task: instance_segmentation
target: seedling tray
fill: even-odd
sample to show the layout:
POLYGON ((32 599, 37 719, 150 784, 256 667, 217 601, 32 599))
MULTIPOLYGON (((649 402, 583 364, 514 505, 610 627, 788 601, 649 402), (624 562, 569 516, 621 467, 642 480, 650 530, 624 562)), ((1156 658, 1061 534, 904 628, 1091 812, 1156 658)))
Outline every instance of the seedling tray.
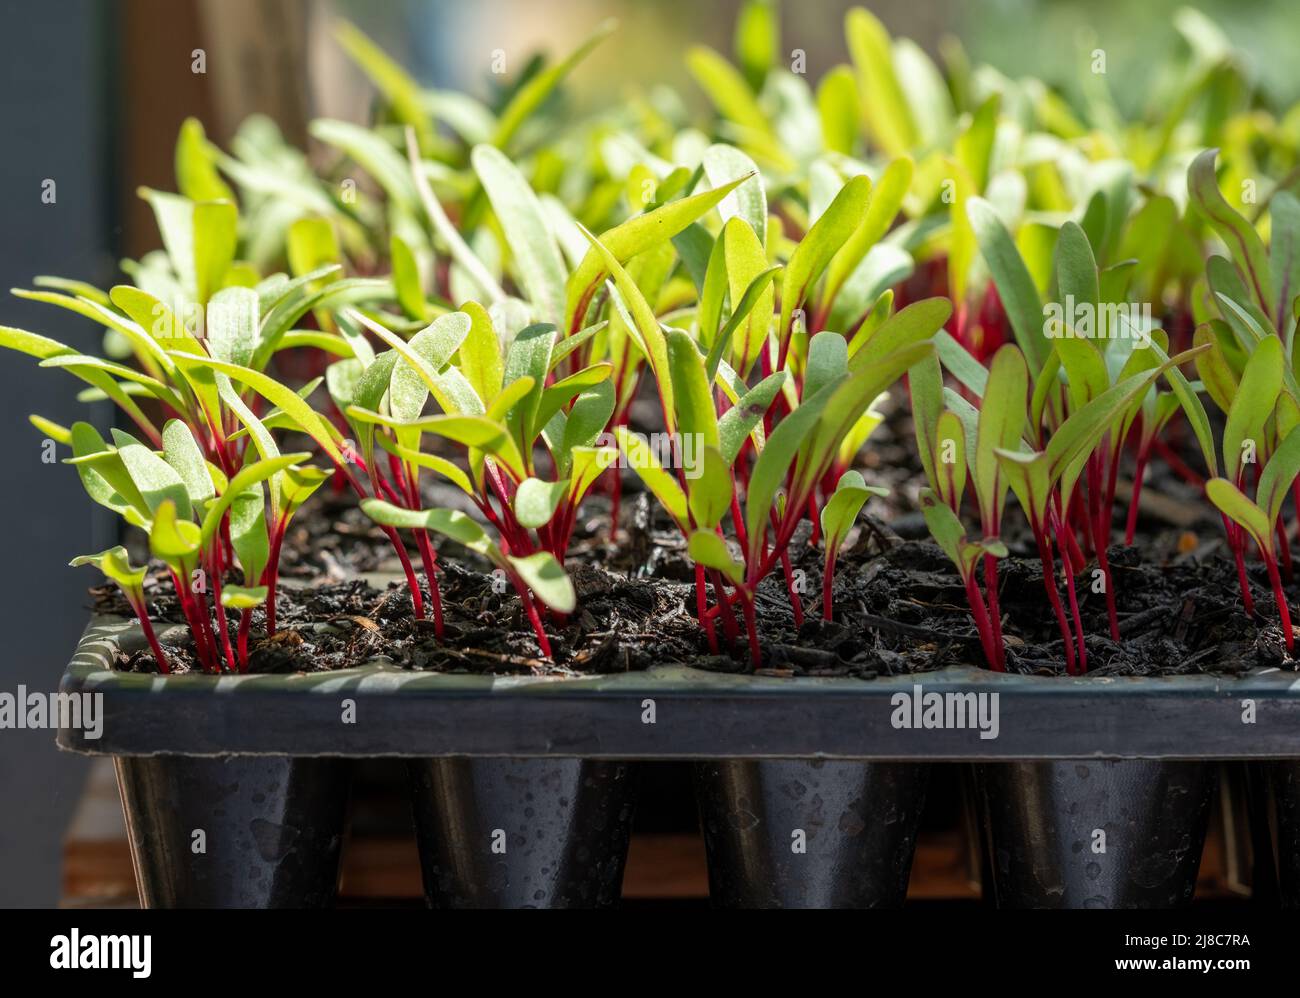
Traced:
POLYGON ((1096 758, 1300 758, 1300 676, 1266 669, 1243 677, 1085 678, 1006 676, 966 667, 876 680, 727 675, 670 665, 633 673, 575 678, 492 676, 411 672, 385 663, 321 674, 165 677, 111 671, 113 648, 143 646, 137 625, 120 617, 93 618, 61 683, 62 693, 102 693, 103 735, 95 740, 76 727, 59 730, 59 747, 85 754, 269 754, 363 756, 520 756, 628 759, 777 758, 911 759, 930 760, 1096 758), (998 737, 981 739, 979 728, 896 728, 897 693, 914 694, 918 685, 923 694, 997 693, 998 737))

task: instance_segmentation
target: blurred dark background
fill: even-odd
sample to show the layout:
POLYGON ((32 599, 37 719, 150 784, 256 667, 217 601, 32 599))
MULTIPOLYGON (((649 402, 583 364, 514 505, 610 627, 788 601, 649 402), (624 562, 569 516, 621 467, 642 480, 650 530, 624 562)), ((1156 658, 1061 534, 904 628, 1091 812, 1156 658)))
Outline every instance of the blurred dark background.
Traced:
MULTIPOLYGON (((563 52, 607 16, 618 16, 622 28, 574 77, 579 101, 613 101, 628 88, 655 80, 676 84, 692 100, 699 98, 681 66, 684 48, 699 41, 729 52, 737 0, 388 0, 0 0, 0 288, 29 287, 35 274, 57 274, 108 286, 120 279, 116 261, 156 246, 152 217, 133 192, 140 184, 173 190, 172 148, 180 121, 196 114, 216 141, 225 144, 243 116, 258 110, 274 118, 288 137, 302 142, 308 118, 320 114, 362 120, 372 94, 329 37, 329 20, 338 13, 355 21, 427 84, 487 93, 491 52, 501 48, 517 67, 538 47, 563 52), (204 49, 208 72, 192 72, 193 50, 204 49), (46 180, 55 181, 55 202, 42 203, 46 180)), ((0 599, 0 691, 53 690, 85 623, 90 572, 66 568, 69 558, 113 544, 112 525, 85 499, 70 468, 41 463, 42 437, 25 422, 33 411, 63 423, 86 417, 72 379, 36 370, 25 357, 0 356, 0 398, 9 439, 0 494, 5 561, 0 599)), ((895 36, 909 36, 933 54, 945 36, 960 36, 973 62, 991 62, 1009 76, 1034 74, 1071 92, 1080 44, 1106 48, 1112 91, 1126 112, 1142 108, 1150 68, 1177 43, 1170 19, 1182 4, 1167 0, 879 0, 868 4, 895 36)), ((0 731, 0 907, 57 904, 61 838, 85 777, 85 760, 56 752, 51 732, 0 731)), ((1292 102, 1300 95, 1300 75, 1293 69, 1300 33, 1293 0, 1206 0, 1192 5, 1217 21, 1276 102, 1292 102)), ((849 0, 791 0, 783 5, 784 49, 804 48, 811 79, 847 58, 841 30, 849 0)), ((98 347, 98 331, 67 313, 6 297, 0 307, 0 323, 30 329, 88 349, 98 347)), ((102 427, 112 414, 102 410, 90 417, 102 427)))

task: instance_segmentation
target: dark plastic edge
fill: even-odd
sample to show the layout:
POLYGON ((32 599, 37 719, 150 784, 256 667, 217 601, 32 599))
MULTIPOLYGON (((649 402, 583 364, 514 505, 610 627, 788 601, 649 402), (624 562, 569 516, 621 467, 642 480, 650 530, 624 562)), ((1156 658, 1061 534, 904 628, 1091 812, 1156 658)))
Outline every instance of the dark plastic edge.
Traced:
POLYGON ((534 756, 624 759, 811 758, 953 760, 1128 758, 1300 758, 1300 676, 1274 669, 1234 678, 1205 675, 1155 678, 1087 678, 1009 676, 967 667, 875 680, 727 675, 671 665, 641 672, 578 678, 461 675, 413 672, 382 663, 322 674, 164 677, 110 671, 114 648, 132 649, 143 641, 135 624, 119 617, 93 617, 59 686, 62 693, 102 693, 102 737, 93 740, 84 728, 60 727, 58 745, 82 754, 274 754, 348 756, 534 756), (898 693, 912 694, 918 685, 923 693, 997 693, 998 737, 986 738, 975 728, 919 729, 893 726, 898 693))

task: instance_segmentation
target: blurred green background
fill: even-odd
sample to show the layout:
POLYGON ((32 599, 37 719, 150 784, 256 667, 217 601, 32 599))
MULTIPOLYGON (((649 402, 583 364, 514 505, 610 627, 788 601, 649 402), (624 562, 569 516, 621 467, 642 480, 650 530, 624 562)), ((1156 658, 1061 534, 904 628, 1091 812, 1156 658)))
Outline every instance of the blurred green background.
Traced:
MULTIPOLYGON (((814 79, 847 57, 842 33, 844 14, 851 6, 868 6, 895 36, 908 36, 936 56, 946 35, 960 39, 973 63, 988 63, 1010 76, 1035 75, 1072 97, 1077 96, 1076 77, 1095 47, 1106 51, 1107 73, 1116 102, 1129 116, 1138 114, 1160 95, 1153 90, 1154 68, 1184 44, 1173 23, 1180 8, 1194 8, 1216 23, 1274 105, 1287 106, 1300 98, 1300 74, 1293 69, 1300 44, 1300 8, 1294 0, 1034 0, 883 0, 859 5, 848 0, 786 0, 780 4, 785 56, 798 47, 807 53, 807 73, 814 79)), ((616 100, 629 85, 660 81, 680 85, 684 93, 694 93, 683 67, 683 49, 698 42, 729 52, 738 0, 452 0, 399 0, 381 5, 358 0, 322 0, 322 5, 357 22, 431 86, 464 86, 484 97, 491 92, 490 53, 500 48, 511 61, 539 48, 562 52, 606 17, 617 17, 622 30, 595 54, 575 79, 575 88, 589 100, 616 100)), ((318 95, 333 101, 337 70, 332 67, 312 80, 318 95)))

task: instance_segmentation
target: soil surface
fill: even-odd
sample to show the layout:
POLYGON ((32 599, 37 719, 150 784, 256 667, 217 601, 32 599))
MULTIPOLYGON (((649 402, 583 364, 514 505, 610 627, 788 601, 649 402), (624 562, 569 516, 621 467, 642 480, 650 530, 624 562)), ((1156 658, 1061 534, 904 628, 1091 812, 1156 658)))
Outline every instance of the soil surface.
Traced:
MULTIPOLYGON (((382 657, 405 669, 563 676, 620 672, 675 662, 713 671, 752 672, 743 633, 728 643, 719 621, 720 652, 713 654, 695 617, 693 569, 680 534, 626 471, 617 545, 609 543, 610 496, 594 492, 584 504, 566 563, 578 593, 578 611, 566 618, 545 620, 554 656, 544 659, 515 593, 460 547, 438 545, 444 636, 438 640, 432 620, 415 618, 405 582, 378 589, 357 575, 399 569, 386 537, 359 509, 351 495, 324 488, 293 521, 283 549, 277 635, 267 639, 263 610, 254 610, 249 671, 263 673, 311 672, 351 667, 382 657)), ((890 487, 890 497, 871 500, 838 564, 834 584, 835 620, 821 620, 822 550, 809 544, 806 521, 789 549, 805 619, 797 626, 780 569, 761 584, 756 603, 765 675, 872 677, 983 663, 979 642, 956 571, 927 534, 915 501, 919 480, 907 412, 896 408, 864 451, 861 469, 868 482, 890 487)), ((1245 616, 1221 525, 1197 489, 1155 461, 1143 492, 1137 543, 1109 549, 1122 641, 1110 639, 1104 593, 1093 591, 1095 560, 1076 577, 1091 676, 1233 674, 1261 667, 1297 667, 1287 655, 1263 564, 1248 562, 1257 618, 1245 616)), ((1063 643, 1044 590, 1041 564, 1013 509, 1008 516, 1010 557, 999 561, 999 596, 1009 672, 1064 675, 1063 643)), ((153 619, 184 624, 169 577, 151 575, 146 590, 153 619)), ((426 476, 424 504, 472 510, 457 490, 426 476)), ((196 668, 189 637, 163 641, 177 672, 196 668)), ((130 614, 114 586, 93 589, 96 611, 130 614)), ((137 652, 117 664, 130 671, 157 671, 149 652, 137 652)), ((1121 537, 1127 489, 1122 482, 1113 537, 1121 537)), ((1292 604, 1300 603, 1300 580, 1287 586, 1292 604)))

